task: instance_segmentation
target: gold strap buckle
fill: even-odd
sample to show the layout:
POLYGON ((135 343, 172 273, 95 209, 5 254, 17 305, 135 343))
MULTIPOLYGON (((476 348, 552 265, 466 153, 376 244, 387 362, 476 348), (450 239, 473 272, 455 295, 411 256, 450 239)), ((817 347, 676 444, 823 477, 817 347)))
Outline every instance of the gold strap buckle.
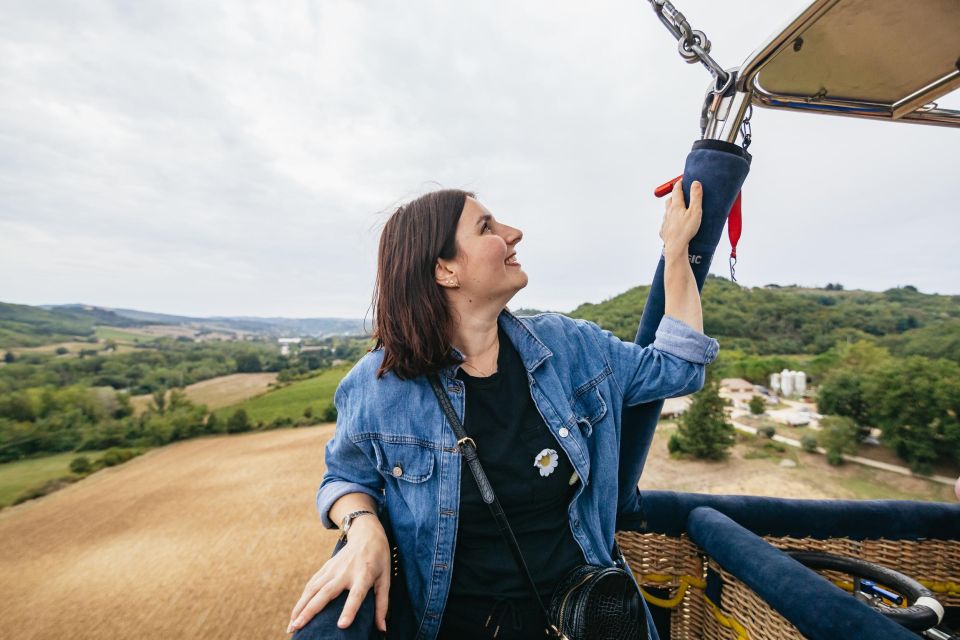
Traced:
POLYGON ((554 637, 558 638, 561 640, 569 640, 569 637, 560 631, 557 626, 553 624, 549 624, 549 628, 545 629, 545 633, 549 636, 552 632, 554 637))

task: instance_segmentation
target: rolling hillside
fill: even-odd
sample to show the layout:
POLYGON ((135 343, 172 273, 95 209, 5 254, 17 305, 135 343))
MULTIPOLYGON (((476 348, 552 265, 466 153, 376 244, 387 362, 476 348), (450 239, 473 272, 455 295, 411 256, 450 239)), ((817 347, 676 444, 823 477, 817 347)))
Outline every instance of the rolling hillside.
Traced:
MULTIPOLYGON (((705 285, 702 297, 705 332, 721 341, 726 350, 736 349, 755 354, 821 354, 839 341, 870 340, 887 347, 896 355, 924 355, 928 357, 944 357, 960 362, 960 297, 921 293, 908 286, 879 292, 818 289, 771 285, 765 287, 745 288, 727 279, 710 275, 705 285)), ((567 315, 593 321, 625 340, 633 340, 649 290, 649 286, 640 286, 597 304, 582 304, 567 315)))

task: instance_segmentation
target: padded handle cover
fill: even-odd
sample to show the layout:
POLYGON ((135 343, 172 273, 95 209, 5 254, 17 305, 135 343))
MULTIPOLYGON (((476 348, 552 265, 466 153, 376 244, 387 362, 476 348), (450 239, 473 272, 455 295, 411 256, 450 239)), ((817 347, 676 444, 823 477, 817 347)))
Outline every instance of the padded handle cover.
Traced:
MULTIPOLYGON (((685 202, 689 204, 691 184, 697 180, 703 185, 703 208, 701 226, 689 245, 690 262, 698 288, 702 288, 732 205, 741 189, 750 169, 751 155, 742 148, 734 144, 716 140, 698 140, 687 157, 683 174, 683 189, 685 202)), ((618 513, 634 512, 639 508, 636 489, 663 404, 663 400, 624 408, 622 418, 618 513)), ((635 341, 643 347, 651 344, 664 313, 664 260, 661 255, 641 318, 635 341)))

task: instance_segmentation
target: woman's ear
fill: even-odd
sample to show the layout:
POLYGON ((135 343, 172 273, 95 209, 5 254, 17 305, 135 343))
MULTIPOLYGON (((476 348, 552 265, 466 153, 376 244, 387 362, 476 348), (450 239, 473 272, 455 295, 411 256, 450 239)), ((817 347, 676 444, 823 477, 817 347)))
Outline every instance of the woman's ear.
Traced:
POLYGON ((452 263, 438 258, 435 268, 435 280, 438 285, 449 288, 460 288, 459 280, 455 271, 451 269, 452 263))

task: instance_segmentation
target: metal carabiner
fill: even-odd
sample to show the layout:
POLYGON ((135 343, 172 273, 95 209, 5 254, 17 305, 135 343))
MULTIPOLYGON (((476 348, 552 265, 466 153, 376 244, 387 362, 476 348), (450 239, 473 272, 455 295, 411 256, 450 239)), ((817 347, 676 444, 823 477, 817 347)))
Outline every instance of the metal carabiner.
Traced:
POLYGON ((701 62, 716 79, 718 85, 725 91, 730 81, 730 77, 718 63, 710 56, 711 44, 704 32, 692 29, 684 15, 680 12, 667 0, 650 0, 657 17, 678 41, 678 52, 684 61, 691 64, 701 62))

